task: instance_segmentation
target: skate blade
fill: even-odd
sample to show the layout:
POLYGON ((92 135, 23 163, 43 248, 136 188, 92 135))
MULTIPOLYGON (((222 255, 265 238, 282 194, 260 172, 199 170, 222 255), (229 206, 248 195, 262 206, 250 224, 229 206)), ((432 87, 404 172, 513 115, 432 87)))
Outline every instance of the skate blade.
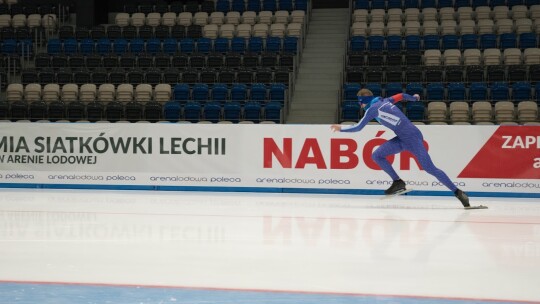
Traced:
POLYGON ((463 208, 467 210, 474 209, 488 209, 488 207, 487 206, 479 205, 477 206, 473 206, 465 207, 463 208))
POLYGON ((413 191, 413 189, 408 189, 400 191, 399 191, 393 194, 383 196, 381 199, 382 200, 387 199, 404 194, 405 194, 409 192, 413 191))

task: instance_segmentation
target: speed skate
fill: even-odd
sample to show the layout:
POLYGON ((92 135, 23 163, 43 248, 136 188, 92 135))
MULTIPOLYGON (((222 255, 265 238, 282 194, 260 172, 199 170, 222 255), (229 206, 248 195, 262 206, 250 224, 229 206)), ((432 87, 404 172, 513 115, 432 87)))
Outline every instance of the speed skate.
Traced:
POLYGON ((388 199, 397 196, 405 194, 409 192, 413 191, 413 189, 405 189, 403 190, 398 191, 395 193, 386 195, 382 197, 381 196, 381 200, 388 199))
POLYGON ((480 205, 476 205, 478 206, 468 206, 463 208, 467 210, 474 209, 488 209, 488 207, 486 206, 480 205))

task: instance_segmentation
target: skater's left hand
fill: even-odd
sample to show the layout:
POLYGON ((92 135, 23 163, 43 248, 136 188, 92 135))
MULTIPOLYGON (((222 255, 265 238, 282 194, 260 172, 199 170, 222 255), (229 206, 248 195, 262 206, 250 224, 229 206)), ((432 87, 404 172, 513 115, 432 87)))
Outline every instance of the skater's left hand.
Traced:
POLYGON ((420 99, 420 95, 418 94, 414 94, 413 97, 415 97, 418 102, 420 99))
POLYGON ((341 125, 335 124, 334 125, 330 125, 332 126, 330 127, 333 132, 340 132, 341 130, 341 125))

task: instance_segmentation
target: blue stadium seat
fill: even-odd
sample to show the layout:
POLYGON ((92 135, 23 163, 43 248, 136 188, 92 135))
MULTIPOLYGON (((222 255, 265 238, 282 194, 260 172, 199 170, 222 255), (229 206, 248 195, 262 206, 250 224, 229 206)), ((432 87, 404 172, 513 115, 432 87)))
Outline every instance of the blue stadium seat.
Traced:
POLYGON ((462 49, 474 49, 478 48, 478 35, 474 34, 466 34, 461 36, 461 45, 462 49))
POLYGON ((283 104, 278 101, 270 101, 264 105, 264 120, 271 121, 272 121, 276 123, 281 123, 281 116, 283 104))
POLYGON ((112 46, 113 48, 113 52, 117 55, 121 55, 127 52, 128 52, 128 42, 126 39, 122 38, 116 38, 118 39, 114 39, 113 42, 112 46))
POLYGON ((356 102, 358 98, 357 99, 357 94, 358 92, 361 88, 360 84, 356 83, 348 83, 344 84, 344 101, 347 102, 351 101, 352 102, 356 102))
POLYGON ((139 38, 135 38, 130 41, 129 48, 130 52, 134 54, 139 54, 144 52, 144 44, 145 46, 144 40, 139 38))
POLYGON ((258 53, 262 52, 263 48, 263 39, 260 37, 250 37, 249 40, 248 47, 248 51, 254 53, 258 53))
POLYGON ((437 35, 425 35, 424 38, 424 49, 428 50, 433 49, 440 49, 440 37, 437 35))
POLYGON ((523 0, 507 0, 507 3, 508 7, 511 7, 515 5, 519 5, 523 4, 523 0))
POLYGON ((154 55, 160 52, 161 52, 161 40, 156 38, 151 38, 146 41, 146 52, 151 54, 154 55))
POLYGON ((488 6, 488 0, 472 0, 472 4, 473 8, 475 8, 481 6, 488 6))
POLYGON ((244 53, 246 50, 246 39, 241 37, 233 37, 231 43, 231 51, 237 53, 244 53))
POLYGON ((342 105, 341 110, 341 120, 344 121, 355 121, 359 120, 361 111, 361 108, 358 102, 346 102, 342 105))
POLYGON ((369 36, 368 39, 368 49, 371 51, 381 51, 384 49, 384 45, 385 39, 383 36, 369 36))
POLYGON ((527 100, 531 100, 532 96, 531 91, 531 84, 528 82, 515 82, 512 86, 512 100, 515 102, 523 101, 527 100))
POLYGON ((281 51, 281 49, 282 41, 280 37, 267 37, 266 42, 266 51, 269 52, 274 52, 276 53, 281 51))
POLYGON ((456 8, 463 7, 467 7, 471 6, 470 0, 455 0, 455 6, 456 8))
POLYGON ((469 93, 469 99, 475 101, 482 101, 487 100, 487 87, 485 83, 481 82, 474 82, 470 84, 469 93))
POLYGON ((503 33, 505 34, 501 34, 499 37, 500 42, 499 43, 502 50, 509 48, 516 48, 517 46, 517 38, 516 34, 512 33, 503 33))
POLYGON ((262 107, 260 102, 256 101, 249 101, 244 104, 243 109, 243 116, 244 120, 256 122, 259 122, 261 118, 262 111, 262 107))
POLYGON ((181 114, 181 105, 179 102, 173 101, 169 101, 164 104, 163 109, 163 118, 168 121, 173 122, 180 120, 181 114))
POLYGON ((401 51, 402 49, 402 42, 403 40, 401 36, 393 35, 389 36, 387 36, 386 41, 387 45, 386 47, 388 51, 401 51))
POLYGON ((432 101, 441 101, 445 99, 444 88, 443 84, 441 83, 428 83, 426 89, 427 96, 427 100, 432 101))
POLYGON ((286 53, 291 53, 296 54, 298 51, 298 38, 296 37, 285 37, 283 40, 283 51, 286 53))
POLYGON ((506 6, 506 0, 490 0, 489 2, 489 6, 493 7, 492 8, 496 6, 506 6))
POLYGON ((212 101, 204 104, 203 109, 203 119, 210 122, 217 123, 221 118, 221 110, 222 112, 221 104, 217 102, 212 102, 212 101))
POLYGON ((540 106, 540 82, 537 82, 535 86, 535 97, 538 105, 539 104, 540 106))
POLYGON ((369 4, 370 1, 360 0, 355 0, 354 4, 354 8, 357 9, 370 9, 369 4))
POLYGON ((440 8, 449 7, 453 7, 454 5, 453 0, 438 0, 438 7, 440 8))
POLYGON ((444 35, 442 39, 442 49, 443 51, 449 49, 460 49, 460 45, 459 36, 457 35, 444 35))
POLYGON ((251 88, 250 93, 250 99, 253 101, 265 101, 267 97, 267 89, 265 85, 260 83, 254 83, 251 88))
POLYGON ((224 116, 223 119, 234 123, 238 123, 241 117, 241 106, 239 102, 231 101, 232 102, 227 102, 223 107, 223 112, 224 116))
POLYGON ((232 11, 237 11, 241 13, 243 13, 245 10, 245 4, 244 0, 233 0, 232 3, 232 11))
POLYGON ((229 12, 231 8, 231 4, 229 0, 217 0, 216 5, 216 11, 225 13, 229 12))
POLYGON ((80 48, 80 53, 84 55, 89 55, 94 53, 94 51, 95 45, 93 39, 89 38, 84 38, 86 39, 81 40, 79 50, 80 48))
POLYGON ((190 38, 184 38, 180 40, 180 51, 183 53, 193 53, 195 50, 195 43, 194 39, 190 38))
POLYGON ((387 4, 387 8, 389 9, 396 8, 402 8, 402 1, 400 0, 388 0, 387 4))
MULTIPOLYGON (((47 53, 50 55, 57 55, 61 53, 62 51, 62 44, 60 39, 49 39, 49 40, 47 44, 47 53)), ((8 42, 8 40, 4 40, 2 46, 3 49, 5 44, 8 42)), ((10 41, 11 42, 17 42, 14 40, 10 41)), ((8 53, 6 52, 5 52, 2 50, 3 53, 8 53)))
POLYGON ((421 48, 421 37, 418 35, 407 35, 405 38, 405 49, 408 50, 420 50, 421 48))
POLYGON ((231 89, 231 100, 243 103, 247 100, 247 86, 244 84, 233 84, 232 88, 231 89))
POLYGON ((101 38, 97 41, 96 46, 96 52, 99 54, 103 55, 107 54, 111 52, 111 41, 107 38, 101 38))
POLYGON ((180 103, 186 103, 190 98, 190 89, 188 84, 176 84, 173 89, 173 100, 180 103))
MULTIPOLYGON (((404 8, 419 8, 419 0, 404 0, 404 8)), ((362 0, 358 0, 356 1, 360 1, 362 0)))
POLYGON ((276 0, 263 0, 263 3, 262 10, 270 11, 275 12, 277 9, 277 4, 276 0))
POLYGON ((530 48, 536 48, 537 46, 537 35, 534 33, 523 33, 519 35, 519 46, 521 49, 530 48))
POLYGON ((260 12, 261 10, 261 2, 258 0, 248 0, 247 6, 247 10, 249 11, 260 12))
POLYGON ((421 83, 408 83, 406 87, 406 93, 410 95, 419 94, 421 97, 424 96, 424 91, 423 87, 421 83))
POLYGON ((466 90, 465 85, 462 83, 454 83, 454 82, 448 84, 448 100, 455 101, 461 101, 465 100, 466 90))
POLYGON ((214 51, 217 52, 222 53, 226 53, 230 51, 230 39, 226 38, 218 38, 214 40, 214 51))
POLYGON ((421 0, 421 7, 424 8, 434 8, 438 7, 436 5, 436 0, 421 0))
POLYGON ((72 38, 69 38, 64 40, 63 47, 64 52, 66 55, 70 55, 74 54, 78 52, 78 43, 76 39, 72 38))
POLYGON ((209 38, 208 38, 202 37, 204 38, 199 38, 197 41, 197 50, 199 53, 203 53, 207 54, 211 52, 212 46, 212 40, 209 38))
POLYGON ((192 95, 193 100, 199 102, 204 103, 208 101, 209 100, 209 96, 210 94, 208 85, 203 83, 197 83, 193 86, 192 95))
POLYGON ((402 83, 392 82, 394 83, 388 83, 385 88, 385 95, 386 97, 390 97, 396 94, 402 93, 403 91, 402 83))
POLYGON ((386 9, 385 5, 385 1, 370 1, 371 3, 371 9, 386 9))
POLYGON ((382 96, 382 87, 380 83, 366 83, 365 86, 365 88, 370 90, 374 95, 375 96, 382 96))
POLYGON ((292 11, 294 8, 293 1, 291 0, 279 0, 278 2, 278 9, 281 10, 292 11))
POLYGON ((165 38, 163 42, 163 52, 168 54, 170 55, 174 55, 178 50, 178 43, 176 39, 172 38, 165 38))
POLYGON ((307 11, 308 9, 308 0, 295 0, 294 7, 295 5, 295 10, 300 10, 307 11))
POLYGON ((270 99, 271 101, 278 102, 282 105, 283 105, 285 101, 286 87, 284 84, 280 83, 273 83, 275 84, 271 84, 269 89, 270 99))
POLYGON ((408 102, 406 105, 406 114, 410 121, 422 121, 424 120, 425 110, 425 105, 421 102, 408 102))
POLYGON ((194 123, 200 121, 202 112, 202 107, 200 103, 195 101, 188 101, 184 106, 184 119, 187 121, 194 123))
POLYGON ((509 96, 509 88, 507 83, 503 82, 493 82, 491 86, 491 100, 496 101, 506 101, 510 99, 509 96))
POLYGON ((480 49, 497 48, 497 35, 493 34, 484 34, 480 35, 480 49))
POLYGON ((211 94, 212 94, 212 100, 219 103, 224 104, 228 99, 228 87, 224 84, 214 84, 211 94))
POLYGON ((363 36, 353 36, 351 39, 350 43, 350 47, 351 51, 356 52, 362 52, 365 50, 366 46, 366 38, 363 36))

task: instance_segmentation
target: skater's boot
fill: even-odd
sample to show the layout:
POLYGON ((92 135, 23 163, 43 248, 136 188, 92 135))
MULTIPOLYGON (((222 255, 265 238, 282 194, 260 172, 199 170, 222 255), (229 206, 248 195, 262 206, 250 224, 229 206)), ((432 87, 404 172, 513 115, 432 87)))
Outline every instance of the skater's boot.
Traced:
POLYGON ((464 207, 470 207, 469 200, 469 199, 466 193, 459 189, 457 189, 454 193, 457 199, 458 198, 460 200, 464 207))
POLYGON ((393 183, 385 192, 386 195, 392 195, 402 191, 406 190, 406 186, 404 181, 400 179, 393 181, 393 183))

